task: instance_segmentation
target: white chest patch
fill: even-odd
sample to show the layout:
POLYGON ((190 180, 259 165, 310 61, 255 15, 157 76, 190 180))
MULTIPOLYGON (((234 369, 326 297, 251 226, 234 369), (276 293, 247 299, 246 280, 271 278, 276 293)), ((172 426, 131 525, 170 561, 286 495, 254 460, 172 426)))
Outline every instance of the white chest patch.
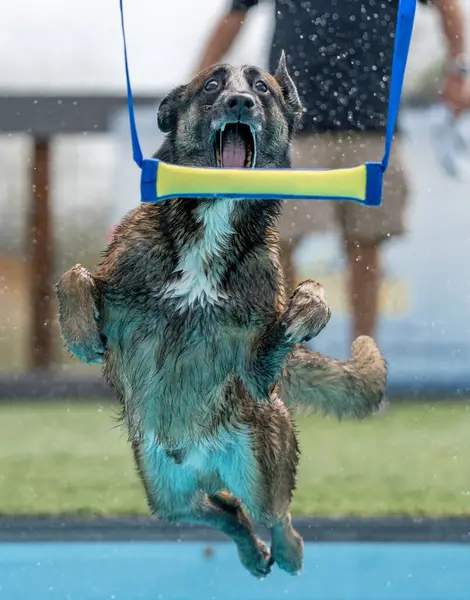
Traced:
POLYGON ((230 199, 223 199, 201 208, 198 218, 204 227, 204 233, 202 239, 186 248, 175 271, 181 273, 180 279, 168 286, 164 293, 164 297, 169 298, 179 299, 178 307, 182 309, 190 307, 197 302, 203 307, 207 304, 215 305, 224 299, 224 294, 217 288, 220 280, 220 274, 216 267, 209 266, 212 259, 223 254, 226 250, 233 232, 230 225, 230 217, 236 200, 230 199))

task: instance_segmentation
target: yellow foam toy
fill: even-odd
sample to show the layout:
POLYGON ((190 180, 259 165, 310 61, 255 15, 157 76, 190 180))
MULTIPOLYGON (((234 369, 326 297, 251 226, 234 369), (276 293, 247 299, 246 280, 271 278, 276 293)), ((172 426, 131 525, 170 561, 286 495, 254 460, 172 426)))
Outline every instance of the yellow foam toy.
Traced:
POLYGON ((156 193, 158 198, 185 197, 194 197, 195 189, 198 195, 206 197, 266 197, 283 197, 310 198, 313 189, 320 199, 331 195, 338 198, 350 197, 364 202, 366 198, 367 170, 365 165, 348 169, 327 170, 261 169, 251 169, 191 168, 176 166, 158 161, 158 177, 156 181, 156 193))
POLYGON ((385 150, 382 160, 344 169, 237 169, 188 167, 172 165, 156 159, 143 159, 136 127, 128 64, 123 11, 123 0, 120 1, 129 115, 134 160, 142 170, 141 185, 141 202, 152 203, 173 198, 195 198, 220 197, 254 199, 290 200, 294 199, 323 200, 351 200, 369 206, 377 206, 381 204, 383 176, 387 168, 398 111, 417 0, 400 0, 396 28, 385 140, 385 150))

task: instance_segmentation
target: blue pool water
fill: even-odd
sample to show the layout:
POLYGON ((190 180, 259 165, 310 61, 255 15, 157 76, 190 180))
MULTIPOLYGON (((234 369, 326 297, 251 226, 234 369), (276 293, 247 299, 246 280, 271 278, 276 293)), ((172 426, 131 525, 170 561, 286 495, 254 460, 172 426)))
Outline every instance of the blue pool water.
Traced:
POLYGON ((323 600, 470 600, 470 546, 439 544, 368 544, 306 543, 305 566, 301 575, 294 578, 276 569, 263 581, 259 582, 247 574, 239 564, 234 546, 228 543, 205 544, 201 543, 154 543, 150 542, 122 543, 36 543, 0 543, 0 598, 8 600, 323 600))

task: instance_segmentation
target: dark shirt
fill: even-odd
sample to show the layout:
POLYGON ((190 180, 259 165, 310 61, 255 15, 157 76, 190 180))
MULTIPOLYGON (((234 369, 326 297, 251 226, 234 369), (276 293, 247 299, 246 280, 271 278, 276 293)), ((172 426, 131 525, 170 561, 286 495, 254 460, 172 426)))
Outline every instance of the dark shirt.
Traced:
MULTIPOLYGON (((274 0, 276 14, 275 27, 269 61, 271 73, 275 72, 281 51, 285 50, 290 73, 295 81, 304 106, 304 116, 301 127, 304 133, 337 130, 363 130, 384 131, 385 127, 398 5, 398 0, 274 0)), ((233 0, 231 10, 246 11, 257 4, 259 0, 233 0)))

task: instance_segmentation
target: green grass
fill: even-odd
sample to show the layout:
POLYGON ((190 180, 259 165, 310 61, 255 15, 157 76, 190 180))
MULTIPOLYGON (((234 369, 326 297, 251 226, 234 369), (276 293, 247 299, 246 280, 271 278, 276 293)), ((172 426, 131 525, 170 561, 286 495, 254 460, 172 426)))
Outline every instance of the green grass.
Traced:
MULTIPOLYGON (((302 454, 298 486, 293 505, 295 515, 335 516, 356 515, 403 515, 424 516, 462 515, 470 513, 470 407, 464 404, 437 404, 398 404, 387 413, 362 422, 346 421, 342 423, 313 416, 298 418, 302 454)), ((98 515, 148 514, 141 486, 136 476, 124 433, 115 427, 112 408, 106 404, 45 404, 0 406, 0 514, 33 515, 59 514, 98 515)))

